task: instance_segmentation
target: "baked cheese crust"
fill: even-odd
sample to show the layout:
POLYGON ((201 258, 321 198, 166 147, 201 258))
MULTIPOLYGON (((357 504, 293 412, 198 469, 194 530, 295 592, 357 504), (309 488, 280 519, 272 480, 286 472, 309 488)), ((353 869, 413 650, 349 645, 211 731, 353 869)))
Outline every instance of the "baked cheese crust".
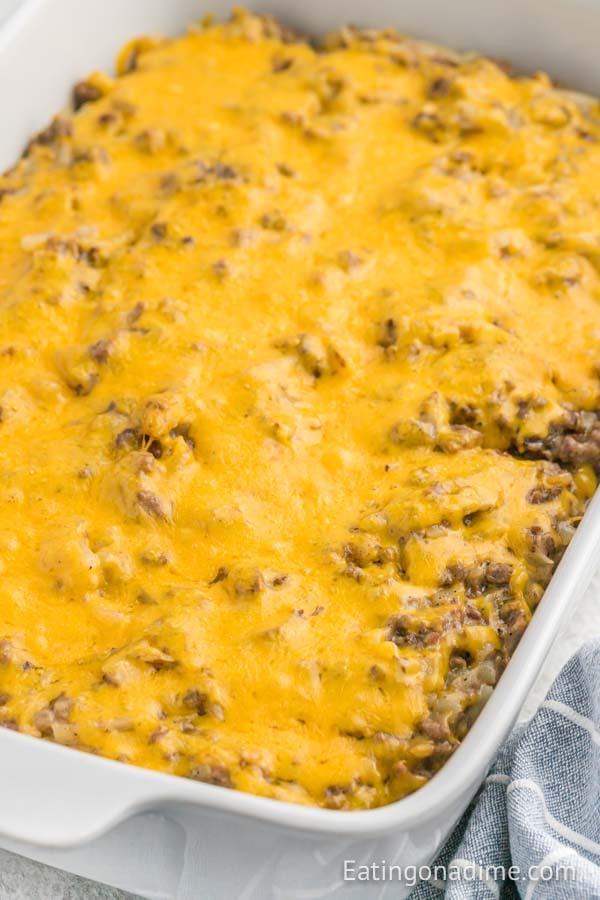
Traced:
POLYGON ((55 118, 0 183, 0 724, 107 757, 274 798, 349 810, 387 804, 423 785, 451 754, 484 704, 528 621, 594 490, 600 458, 600 118, 597 103, 555 89, 546 75, 518 79, 489 59, 452 53, 396 34, 343 29, 317 49, 272 21, 237 10, 227 24, 202 23, 177 40, 134 40, 119 56, 117 77, 94 73, 74 89, 74 109, 55 118))

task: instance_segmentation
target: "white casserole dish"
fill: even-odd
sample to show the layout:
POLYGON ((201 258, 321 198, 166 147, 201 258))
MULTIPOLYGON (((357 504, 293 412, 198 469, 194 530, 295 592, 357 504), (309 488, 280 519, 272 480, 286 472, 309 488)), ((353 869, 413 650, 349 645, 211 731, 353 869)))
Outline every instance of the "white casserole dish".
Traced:
MULTIPOLYGON (((306 882, 328 896, 340 885, 343 858, 392 861, 397 865, 420 865, 430 861, 467 805, 511 727, 565 615, 584 590, 600 557, 600 494, 593 501, 514 656, 485 709, 464 742, 441 771, 420 791, 383 809, 348 813, 296 806, 131 767, 0 729, 0 836, 44 847, 72 847, 89 840, 142 809, 164 809, 204 830, 206 858, 226 864, 233 844, 237 861, 246 860, 248 879, 271 858, 275 843, 293 848, 296 868, 305 859, 306 882), (328 863, 319 867, 315 861, 316 849, 328 863)), ((207 10, 227 15, 232 0, 102 0, 27 0, 0 31, 0 169, 15 161, 25 143, 64 104, 73 83, 94 68, 110 68, 116 51, 125 40, 137 34, 154 32, 175 33, 207 10)), ((400 29, 460 48, 474 48, 510 61, 523 70, 544 69, 573 88, 600 93, 600 72, 596 36, 600 27, 600 3, 595 0, 488 0, 454 0, 450 19, 446 0, 329 0, 304 0, 302 10, 288 0, 247 1, 248 7, 273 14, 309 33, 319 33, 350 21, 369 26, 395 25, 400 29)))

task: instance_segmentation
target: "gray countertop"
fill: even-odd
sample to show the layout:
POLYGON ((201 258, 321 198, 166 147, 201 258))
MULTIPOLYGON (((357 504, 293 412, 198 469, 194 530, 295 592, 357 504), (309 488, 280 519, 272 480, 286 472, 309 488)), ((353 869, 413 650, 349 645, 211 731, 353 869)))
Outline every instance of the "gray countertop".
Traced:
POLYGON ((78 877, 24 858, 0 849, 0 900, 123 900, 135 896, 78 877))

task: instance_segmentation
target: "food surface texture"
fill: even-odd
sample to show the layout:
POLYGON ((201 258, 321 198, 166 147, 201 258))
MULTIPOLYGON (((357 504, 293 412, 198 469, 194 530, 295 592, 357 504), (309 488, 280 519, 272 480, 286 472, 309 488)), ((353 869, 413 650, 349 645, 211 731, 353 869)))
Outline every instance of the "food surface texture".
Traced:
POLYGON ((443 50, 388 31, 341 30, 316 47, 273 21, 236 10, 227 24, 202 23, 177 40, 136 39, 120 53, 115 77, 95 72, 74 88, 73 105, 33 139, 15 167, 0 178, 0 725, 102 756, 272 798, 342 810, 382 806, 422 786, 453 752, 485 703, 528 622, 593 493, 600 464, 600 112, 595 101, 556 89, 547 76, 517 77, 492 60, 443 50))

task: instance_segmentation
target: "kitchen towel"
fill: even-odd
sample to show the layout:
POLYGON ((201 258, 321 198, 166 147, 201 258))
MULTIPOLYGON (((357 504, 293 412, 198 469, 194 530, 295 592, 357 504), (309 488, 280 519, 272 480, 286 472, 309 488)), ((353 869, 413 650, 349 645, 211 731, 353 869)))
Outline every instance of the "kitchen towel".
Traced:
POLYGON ((420 884, 410 897, 415 900, 501 900, 520 897, 526 900, 589 900, 600 898, 600 639, 585 644, 563 668, 532 720, 517 727, 501 752, 485 782, 432 869, 434 878, 420 884))

